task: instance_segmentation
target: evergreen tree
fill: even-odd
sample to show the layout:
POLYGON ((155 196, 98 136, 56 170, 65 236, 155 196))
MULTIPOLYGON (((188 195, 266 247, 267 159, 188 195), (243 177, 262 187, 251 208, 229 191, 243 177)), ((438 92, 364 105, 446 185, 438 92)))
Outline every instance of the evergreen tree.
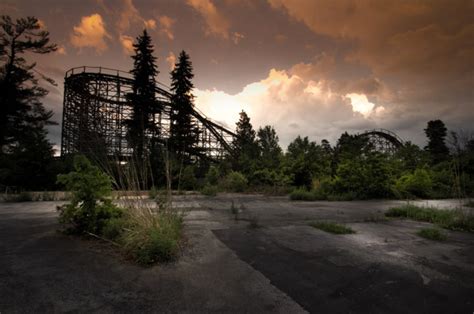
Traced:
POLYGON ((424 131, 428 139, 428 145, 424 148, 430 155, 432 164, 436 164, 446 160, 449 158, 449 150, 445 142, 447 134, 447 129, 444 123, 440 120, 433 120, 428 122, 427 127, 424 131))
MULTIPOLYGON (((34 184, 45 183, 46 170, 51 162, 53 150, 47 139, 46 125, 55 124, 50 120, 54 112, 46 110, 41 100, 49 92, 38 85, 38 81, 34 74, 35 63, 29 64, 23 56, 28 53, 46 54, 57 50, 56 45, 49 43, 49 32, 40 29, 39 21, 35 17, 20 18, 14 21, 9 16, 2 16, 0 22, 0 157, 2 166, 0 179, 3 184, 10 184, 33 188, 34 184)), ((41 76, 51 83, 55 82, 43 76, 41 76)))
POLYGON ((137 160, 141 160, 144 156, 145 150, 147 147, 147 133, 155 135, 160 132, 153 121, 154 113, 159 113, 161 110, 160 106, 155 97, 155 89, 156 83, 155 78, 159 72, 156 65, 156 57, 153 56, 153 47, 151 38, 145 29, 142 35, 139 36, 133 46, 135 54, 132 58, 134 61, 134 67, 131 71, 134 78, 132 88, 132 92, 128 96, 129 101, 132 105, 132 116, 130 120, 126 121, 128 128, 128 135, 130 143, 134 150, 134 155, 137 160))
POLYGON ((199 132, 197 126, 192 117, 193 105, 193 101, 194 97, 192 93, 193 85, 191 80, 194 77, 192 65, 189 55, 185 51, 181 51, 178 60, 171 74, 171 90, 173 94, 172 99, 172 109, 170 115, 171 120, 170 133, 170 143, 176 153, 178 160, 185 164, 189 164, 191 160, 190 152, 196 150, 196 143, 198 142, 199 132))
POLYGON ((282 150, 278 143, 279 139, 274 128, 268 125, 263 128, 259 128, 257 135, 257 143, 259 148, 260 154, 261 167, 275 170, 279 168, 280 163, 282 154, 282 150))
POLYGON ((240 114, 240 118, 236 125, 236 136, 233 141, 233 146, 236 153, 234 157, 232 162, 234 170, 238 171, 242 171, 247 174, 249 174, 257 159, 259 154, 258 149, 258 145, 256 139, 256 133, 253 127, 247 114, 242 110, 240 114))

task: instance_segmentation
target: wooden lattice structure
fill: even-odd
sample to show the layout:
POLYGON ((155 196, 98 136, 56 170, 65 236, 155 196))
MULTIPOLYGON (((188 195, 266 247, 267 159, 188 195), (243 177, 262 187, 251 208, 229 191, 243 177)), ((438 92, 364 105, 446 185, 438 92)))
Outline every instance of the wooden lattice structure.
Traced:
POLYGON ((389 154, 393 154, 401 148, 404 144, 404 142, 398 135, 391 131, 384 129, 373 129, 375 130, 370 130, 360 134, 357 136, 363 137, 367 139, 369 144, 373 150, 389 154))
MULTIPOLYGON (((65 75, 61 149, 61 156, 78 153, 86 153, 92 150, 101 150, 110 156, 128 157, 132 155, 133 151, 127 140, 127 127, 124 122, 131 118, 132 108, 126 97, 132 90, 133 79, 130 73, 117 70, 98 67, 83 67, 70 69, 65 75)), ((192 118, 199 129, 199 140, 194 149, 188 153, 198 158, 206 158, 212 160, 219 160, 227 153, 232 153, 231 142, 235 134, 229 130, 210 119, 194 108, 192 112, 192 118)), ((159 109, 155 110, 151 118, 157 129, 161 131, 157 134, 146 134, 150 137, 164 144, 169 137, 171 103, 170 100, 171 94, 164 85, 157 83, 155 90, 155 95, 159 109)))

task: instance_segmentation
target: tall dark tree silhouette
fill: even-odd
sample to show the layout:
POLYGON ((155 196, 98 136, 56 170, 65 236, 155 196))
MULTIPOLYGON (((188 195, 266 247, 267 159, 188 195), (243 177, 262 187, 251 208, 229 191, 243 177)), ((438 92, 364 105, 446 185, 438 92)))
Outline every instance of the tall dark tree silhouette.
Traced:
POLYGON ((153 120, 154 114, 161 111, 160 106, 155 97, 155 90, 156 82, 155 78, 159 73, 156 63, 157 58, 153 56, 153 47, 151 38, 145 29, 142 35, 138 36, 133 46, 135 53, 132 57, 134 61, 134 68, 130 71, 134 78, 132 88, 132 92, 127 97, 132 106, 132 116, 130 120, 126 121, 128 128, 128 135, 130 143, 134 151, 134 157, 138 160, 143 159, 145 151, 148 145, 147 134, 155 135, 160 132, 157 128, 153 120))
POLYGON ((0 184, 11 185, 16 185, 28 188, 40 183, 45 184, 45 179, 47 168, 52 158, 52 146, 46 138, 47 134, 46 125, 56 124, 50 120, 54 112, 46 110, 41 100, 49 92, 45 89, 40 87, 35 73, 50 83, 55 84, 52 80, 39 73, 35 68, 36 63, 28 63, 24 57, 28 53, 46 54, 56 50, 57 46, 49 43, 49 33, 41 28, 37 18, 33 17, 20 18, 14 21, 8 16, 2 16, 0 22, 0 160, 0 174, 0 184))
POLYGON ((430 155, 432 164, 436 164, 443 161, 447 160, 449 157, 449 150, 445 142, 447 134, 447 129, 444 123, 440 120, 432 120, 428 122, 427 127, 424 131, 428 139, 428 145, 424 148, 430 155))
POLYGON ((240 116, 239 120, 236 124, 236 136, 233 141, 233 146, 236 153, 232 161, 233 166, 234 170, 241 171, 245 173, 250 173, 252 167, 255 163, 256 158, 258 158, 259 152, 258 145, 256 139, 256 133, 250 121, 250 118, 243 109, 239 114, 240 116))
POLYGON ((37 19, 33 17, 21 18, 14 21, 8 16, 2 16, 0 22, 0 78, 0 145, 2 153, 11 148, 9 144, 16 148, 24 138, 30 136, 37 136, 42 137, 44 133, 44 126, 51 123, 52 111, 47 111, 41 102, 41 98, 48 94, 48 91, 38 85, 38 81, 35 75, 35 63, 28 64, 23 55, 29 53, 47 54, 54 51, 58 48, 53 44, 49 44, 49 33, 41 29, 37 19))
POLYGON ((191 162, 189 152, 198 149, 195 147, 198 140, 199 132, 197 127, 192 118, 193 101, 194 97, 192 93, 193 84, 191 80, 194 77, 192 65, 189 55, 185 51, 181 51, 178 60, 171 74, 172 107, 170 116, 171 120, 170 133, 170 143, 177 155, 178 160, 186 164, 191 162))
POLYGON ((265 168, 273 169, 273 170, 277 169, 280 165, 281 160, 282 156, 282 150, 278 143, 279 142, 279 138, 274 128, 274 127, 267 125, 264 127, 259 129, 257 133, 257 142, 259 150, 260 156, 261 166, 265 168))

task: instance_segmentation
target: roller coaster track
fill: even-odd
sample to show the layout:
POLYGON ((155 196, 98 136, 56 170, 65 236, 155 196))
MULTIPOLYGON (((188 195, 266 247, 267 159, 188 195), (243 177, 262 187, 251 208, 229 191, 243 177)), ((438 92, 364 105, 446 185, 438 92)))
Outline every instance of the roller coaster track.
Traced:
MULTIPOLYGON (((130 156, 133 152, 127 141, 127 129, 124 122, 131 117, 132 108, 126 97, 132 90, 133 78, 130 73, 108 68, 83 66, 71 69, 65 73, 61 155, 66 155, 76 153, 84 153, 92 149, 105 149, 108 155, 130 156)), ((196 108, 192 108, 191 115, 199 130, 199 140, 195 148, 188 152, 197 157, 202 157, 212 160, 217 160, 232 152, 231 140, 236 136, 233 132, 206 116, 196 108)), ((155 89, 155 96, 159 107, 154 110, 152 121, 160 131, 158 135, 154 134, 147 134, 164 143, 169 138, 170 132, 171 93, 166 85, 157 82, 155 89)))
POLYGON ((367 138, 369 143, 373 146, 374 150, 386 153, 390 153, 392 154, 404 146, 404 142, 398 135, 393 132, 389 130, 383 129, 372 129, 374 130, 369 130, 362 133, 357 136, 367 138))

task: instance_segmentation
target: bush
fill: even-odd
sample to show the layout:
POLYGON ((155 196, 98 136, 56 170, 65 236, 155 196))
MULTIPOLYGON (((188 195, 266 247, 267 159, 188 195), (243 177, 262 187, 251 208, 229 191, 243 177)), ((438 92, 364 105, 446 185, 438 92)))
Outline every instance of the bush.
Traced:
POLYGON ((180 188, 184 190, 193 190, 196 188, 197 184, 197 180, 195 174, 195 168, 192 166, 186 166, 184 169, 180 179, 180 188))
POLYGON ((324 231, 327 232, 335 234, 352 234, 356 232, 352 229, 344 225, 339 224, 332 222, 312 222, 308 224, 313 227, 324 231))
POLYGON ((174 260, 177 256, 179 249, 179 241, 181 237, 182 229, 182 217, 176 214, 170 213, 161 213, 152 218, 152 223, 148 225, 137 225, 125 232, 123 239, 125 248, 130 255, 140 264, 145 265, 150 265, 156 262, 168 262, 174 260))
POLYGON ((237 192, 242 192, 246 189, 248 182, 244 175, 243 174, 239 172, 232 171, 225 177, 224 182, 224 186, 228 191, 237 192))
POLYGON ((218 184, 220 175, 219 174, 219 170, 215 166, 211 166, 208 170, 208 171, 205 178, 206 183, 211 186, 214 186, 218 184))
POLYGON ((440 230, 436 228, 423 228, 416 233, 421 237, 432 240, 437 241, 443 241, 447 239, 447 235, 443 232, 440 230))
POLYGON ((213 185, 206 184, 201 190, 201 192, 203 195, 210 196, 216 196, 218 191, 218 187, 213 185))
POLYGON ((398 179, 395 184, 396 190, 404 197, 429 197, 432 192, 432 180, 429 172, 425 169, 416 169, 413 173, 409 174, 405 174, 398 179))
POLYGON ((71 203, 58 207, 60 212, 59 221, 64 224, 71 225, 70 231, 81 233, 87 232, 100 234, 104 225, 106 220, 119 217, 123 214, 122 210, 112 204, 111 200, 106 198, 112 192, 111 179, 97 167, 92 165, 84 156, 76 156, 74 160, 74 171, 67 174, 58 175, 58 183, 64 184, 67 190, 72 192, 72 198, 71 203))

